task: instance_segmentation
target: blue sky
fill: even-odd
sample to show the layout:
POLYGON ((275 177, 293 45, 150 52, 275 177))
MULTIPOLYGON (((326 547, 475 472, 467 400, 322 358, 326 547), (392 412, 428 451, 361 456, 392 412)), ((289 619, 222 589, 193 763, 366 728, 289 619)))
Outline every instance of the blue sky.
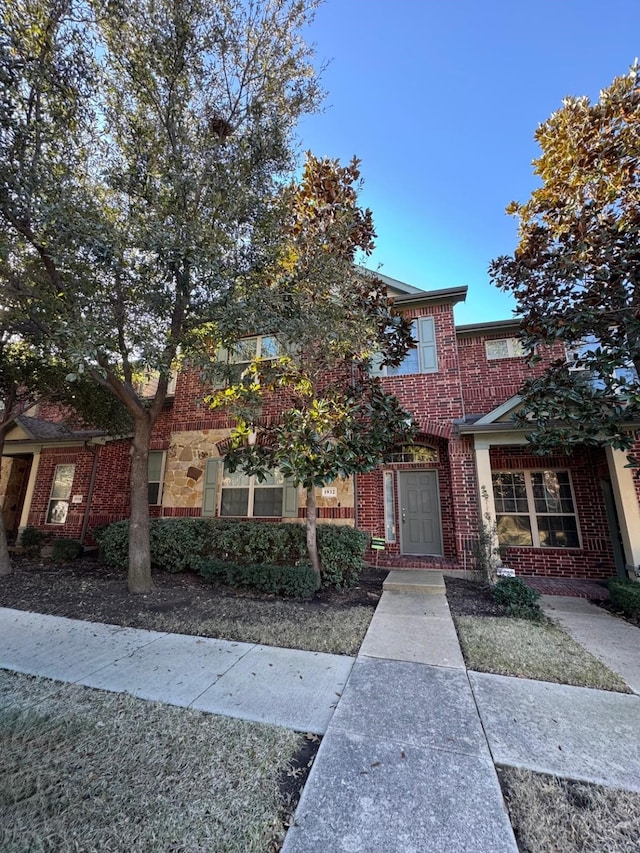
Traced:
POLYGON ((305 118, 298 129, 303 148, 347 162, 355 154, 361 159, 365 186, 360 200, 372 209, 378 235, 377 248, 368 266, 382 265, 383 273, 427 290, 468 285, 467 302, 455 309, 458 324, 510 318, 514 302, 491 285, 486 270, 491 259, 515 249, 517 222, 503 212, 510 200, 526 201, 535 184, 531 162, 538 152, 533 136, 536 126, 559 108, 565 95, 587 95, 592 99, 640 55, 640 0, 539 0, 532 2, 493 0, 326 0, 309 32, 315 43, 318 63, 330 62, 322 78, 327 94, 323 113, 305 118))

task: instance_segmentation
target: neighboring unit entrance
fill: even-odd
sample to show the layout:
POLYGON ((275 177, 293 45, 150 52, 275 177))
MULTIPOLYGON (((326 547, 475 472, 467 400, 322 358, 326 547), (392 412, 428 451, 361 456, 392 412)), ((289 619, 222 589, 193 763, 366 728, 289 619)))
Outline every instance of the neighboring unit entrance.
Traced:
POLYGON ((398 472, 400 523, 400 540, 402 553, 409 555, 442 555, 442 536, 437 472, 433 470, 417 471, 398 472))

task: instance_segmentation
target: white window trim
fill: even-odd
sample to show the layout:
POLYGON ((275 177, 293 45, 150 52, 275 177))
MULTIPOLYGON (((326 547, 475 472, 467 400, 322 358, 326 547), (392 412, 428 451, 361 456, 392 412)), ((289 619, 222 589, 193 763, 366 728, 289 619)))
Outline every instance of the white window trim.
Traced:
MULTIPOLYGON (((232 349, 221 348, 218 352, 218 360, 231 365, 244 364, 248 364, 254 359, 262 359, 262 347, 264 339, 271 339, 275 340, 279 348, 281 348, 280 342, 275 334, 267 334, 263 335, 252 335, 242 338, 238 341, 238 345, 246 344, 249 341, 255 341, 255 350, 251 358, 239 358, 232 349)), ((271 360, 278 356, 267 356, 264 360, 271 360)))
POLYGON ((493 361, 502 360, 510 358, 523 358, 525 354, 521 341, 516 337, 485 340, 485 353, 488 361, 493 361), (490 344, 503 343, 504 341, 507 345, 507 355, 490 355, 489 350, 490 344))
POLYGON ((46 524, 60 527, 65 525, 68 518, 68 510, 71 503, 71 496, 73 492, 73 481, 75 477, 76 464, 72 463, 60 463, 55 466, 54 473, 51 485, 49 500, 47 501, 46 524), (69 491, 69 495, 67 499, 61 498, 54 498, 53 494, 55 487, 58 468, 70 466, 73 470, 69 491), (49 519, 51 512, 51 505, 54 501, 57 503, 66 503, 66 512, 63 520, 59 521, 54 521, 49 519))
POLYGON ((532 539, 532 545, 509 545, 505 547, 536 548, 540 550, 548 550, 553 549, 565 551, 579 550, 583 548, 581 529, 571 471, 567 469, 501 469, 492 470, 492 474, 507 473, 511 474, 520 473, 524 474, 528 513, 518 512, 500 512, 496 505, 496 516, 521 516, 529 519, 532 539), (572 513, 555 512, 551 513, 536 512, 531 474, 544 472, 549 471, 556 473, 567 473, 574 512, 572 513), (541 545, 537 521, 537 516, 552 517, 565 516, 575 518, 576 527, 579 545, 575 546, 541 545))
POLYGON ((219 516, 222 518, 283 518, 286 482, 269 484, 263 482, 259 482, 255 475, 250 475, 247 486, 224 486, 224 467, 223 467, 220 494, 220 503, 219 516), (269 516, 255 515, 254 511, 255 499, 255 488, 272 489, 279 489, 282 494, 282 502, 281 511, 278 515, 269 516), (247 514, 243 515, 222 515, 222 507, 223 493, 225 489, 231 490, 248 489, 247 504, 247 514))

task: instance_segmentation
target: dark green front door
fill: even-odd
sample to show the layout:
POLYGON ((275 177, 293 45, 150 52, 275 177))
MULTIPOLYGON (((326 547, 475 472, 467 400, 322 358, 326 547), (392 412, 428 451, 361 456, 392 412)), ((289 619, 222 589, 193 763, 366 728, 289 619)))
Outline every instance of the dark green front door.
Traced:
POLYGON ((437 471, 408 471, 398 473, 400 509, 400 536, 402 553, 409 555, 429 555, 442 556, 442 535, 437 471))

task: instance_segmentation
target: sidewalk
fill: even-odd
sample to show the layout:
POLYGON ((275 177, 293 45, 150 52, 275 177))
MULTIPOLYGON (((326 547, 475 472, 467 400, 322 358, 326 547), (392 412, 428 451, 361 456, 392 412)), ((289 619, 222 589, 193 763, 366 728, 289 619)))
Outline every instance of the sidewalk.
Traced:
MULTIPOLYGON (((0 608, 0 667, 240 718, 324 735, 282 853, 479 853, 517 852, 494 766, 504 764, 640 792, 640 697, 465 671, 441 573, 431 572, 391 573, 357 659, 90 623, 0 608)), ((546 611, 637 689, 640 630, 618 620, 581 599, 543 598, 546 611)))
POLYGON ((253 721, 273 724, 303 732, 324 733, 352 668, 354 659, 348 657, 113 626, 0 608, 0 668, 116 692, 126 692, 137 697, 253 721))

